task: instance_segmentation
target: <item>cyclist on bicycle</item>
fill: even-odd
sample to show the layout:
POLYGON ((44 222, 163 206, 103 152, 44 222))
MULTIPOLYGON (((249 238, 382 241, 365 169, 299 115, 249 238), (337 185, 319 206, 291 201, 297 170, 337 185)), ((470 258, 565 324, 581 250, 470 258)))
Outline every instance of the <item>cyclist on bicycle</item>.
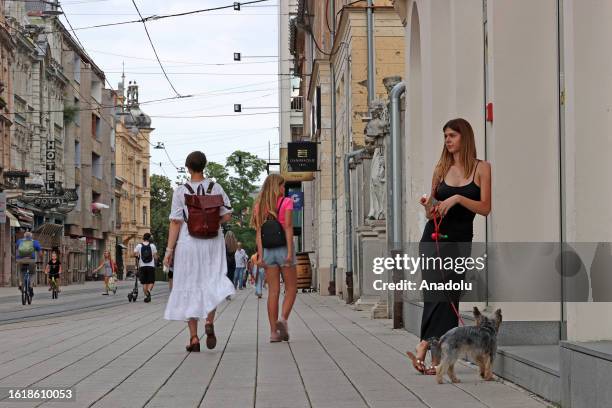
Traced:
POLYGON ((28 231, 24 234, 24 238, 17 240, 16 245, 16 262, 19 273, 19 290, 21 291, 26 271, 29 271, 30 275, 30 289, 29 287, 30 296, 33 296, 33 289, 31 285, 35 278, 36 270, 35 266, 36 262, 36 256, 38 253, 38 258, 42 259, 42 249, 39 242, 32 238, 32 233, 28 231))
POLYGON ((55 284, 58 292, 60 292, 60 276, 62 272, 62 266, 60 260, 58 259, 58 255, 56 251, 52 251, 51 258, 48 263, 45 269, 44 273, 48 275, 49 281, 49 292, 53 289, 52 283, 52 279, 55 278, 55 284))

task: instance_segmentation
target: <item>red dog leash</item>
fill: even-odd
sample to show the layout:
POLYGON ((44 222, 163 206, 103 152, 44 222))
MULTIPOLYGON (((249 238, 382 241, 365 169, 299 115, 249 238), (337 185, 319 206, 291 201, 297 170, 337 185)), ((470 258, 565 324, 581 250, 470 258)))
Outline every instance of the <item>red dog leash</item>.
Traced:
MULTIPOLYGON (((440 227, 442 220, 442 216, 438 221, 438 216, 437 207, 434 207, 433 210, 434 232, 430 235, 436 244, 436 248, 438 257, 440 257, 439 240, 442 239, 448 239, 448 235, 442 234, 440 232, 440 227)), ((462 326, 466 326, 461 316, 453 302, 446 296, 454 312, 462 326)), ((441 271, 443 278, 445 277, 441 271)))

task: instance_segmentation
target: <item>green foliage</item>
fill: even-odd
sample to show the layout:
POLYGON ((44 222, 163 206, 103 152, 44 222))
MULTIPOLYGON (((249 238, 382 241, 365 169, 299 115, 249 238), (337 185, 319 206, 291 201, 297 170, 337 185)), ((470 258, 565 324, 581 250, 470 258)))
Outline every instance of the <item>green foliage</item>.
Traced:
MULTIPOLYGON (((207 178, 213 178, 221 185, 228 196, 232 205, 233 217, 226 227, 234 232, 238 240, 243 243, 243 247, 250 255, 256 251, 255 232, 249 225, 250 213, 254 200, 252 196, 259 186, 255 184, 266 168, 266 162, 247 152, 236 151, 227 158, 226 166, 213 162, 208 163, 204 172, 207 178)), ((154 174, 151 178, 151 231, 157 244, 162 249, 166 247, 169 221, 168 217, 171 208, 172 192, 172 183, 170 179, 154 174)), ((179 175, 175 184, 179 185, 189 181, 189 177, 185 175, 179 175)))
POLYGON ((173 191, 171 180, 164 176, 156 175, 152 175, 150 179, 151 191, 151 231, 154 240, 160 252, 163 257, 167 243, 169 223, 168 215, 170 214, 173 191))
POLYGON ((226 159, 226 167, 230 168, 235 175, 229 178, 230 189, 232 192, 232 204, 235 216, 240 217, 243 222, 248 222, 247 213, 251 208, 254 200, 251 194, 257 190, 257 185, 254 184, 259 178, 266 168, 266 162, 251 153, 240 151, 235 151, 226 159))
POLYGON ((77 106, 71 105, 66 105, 63 110, 63 116, 65 125, 66 124, 73 122, 76 117, 79 113, 79 109, 77 106))

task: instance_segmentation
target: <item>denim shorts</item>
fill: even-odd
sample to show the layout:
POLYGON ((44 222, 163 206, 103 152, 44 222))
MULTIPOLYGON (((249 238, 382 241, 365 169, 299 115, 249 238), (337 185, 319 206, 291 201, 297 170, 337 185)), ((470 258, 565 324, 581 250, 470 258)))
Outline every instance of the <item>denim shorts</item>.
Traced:
MULTIPOLYGON (((282 247, 272 248, 263 248, 263 261, 266 266, 272 266, 276 265, 281 266, 285 266, 285 262, 287 255, 288 249, 286 245, 282 247)), ((292 262, 290 266, 296 265, 296 255, 294 250, 292 257, 292 262)))

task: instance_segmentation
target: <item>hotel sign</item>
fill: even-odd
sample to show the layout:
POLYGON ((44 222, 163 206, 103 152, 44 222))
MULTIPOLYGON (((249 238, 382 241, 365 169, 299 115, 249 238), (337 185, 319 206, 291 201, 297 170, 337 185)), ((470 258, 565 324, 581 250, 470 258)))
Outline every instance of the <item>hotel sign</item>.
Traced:
POLYGON ((288 166, 288 148, 280 148, 280 174, 284 177, 285 181, 292 182, 305 181, 309 181, 314 180, 314 172, 301 172, 289 171, 288 166))
POLYGON ((313 142, 293 142, 288 144, 288 172, 312 172, 317 171, 317 143, 313 142))
POLYGON ((55 192, 55 162, 56 156, 55 145, 55 141, 51 139, 47 140, 46 155, 46 179, 45 177, 46 185, 46 190, 49 192, 55 192))

